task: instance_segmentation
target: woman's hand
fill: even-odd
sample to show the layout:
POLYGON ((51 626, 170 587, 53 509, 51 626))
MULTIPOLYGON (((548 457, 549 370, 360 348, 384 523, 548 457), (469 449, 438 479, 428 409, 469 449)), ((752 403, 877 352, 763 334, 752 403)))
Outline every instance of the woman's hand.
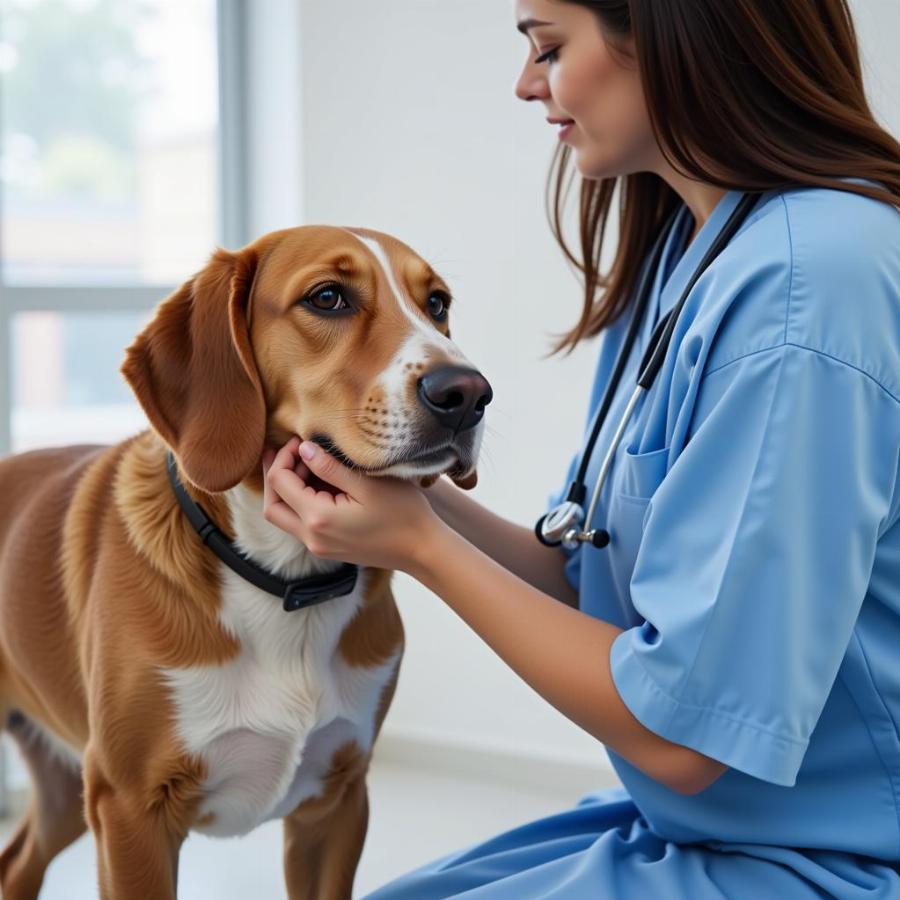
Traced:
POLYGON ((263 454, 264 490, 264 518, 296 537, 316 556, 380 568, 408 571, 415 565, 426 538, 440 521, 420 489, 415 484, 388 477, 371 477, 349 469, 317 445, 293 437, 277 454, 269 448, 263 454), (318 491, 308 483, 310 472, 339 491, 336 495, 323 490, 318 491))

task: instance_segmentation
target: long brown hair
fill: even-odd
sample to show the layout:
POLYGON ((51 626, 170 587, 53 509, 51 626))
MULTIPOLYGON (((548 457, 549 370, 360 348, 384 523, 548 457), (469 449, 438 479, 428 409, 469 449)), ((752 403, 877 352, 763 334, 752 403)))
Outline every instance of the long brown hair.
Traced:
MULTIPOLYGON (((849 191, 900 206, 900 144, 876 122, 866 99, 855 30, 846 0, 563 0, 592 10, 612 51, 616 51, 616 39, 632 35, 650 121, 659 147, 668 163, 688 176, 725 189, 764 191, 807 185, 849 191), (882 187, 846 183, 846 176, 870 180, 882 187)), ((551 353, 574 349, 580 340, 598 334, 628 308, 642 261, 668 214, 682 201, 672 188, 655 173, 646 172, 596 180, 582 179, 579 208, 581 260, 572 253, 562 233, 563 208, 575 174, 566 175, 572 148, 561 143, 554 157, 547 186, 547 205, 551 228, 565 255, 584 276, 584 305, 578 325, 558 337, 551 353), (600 272, 600 257, 615 190, 619 187, 619 246, 609 271, 600 272)))

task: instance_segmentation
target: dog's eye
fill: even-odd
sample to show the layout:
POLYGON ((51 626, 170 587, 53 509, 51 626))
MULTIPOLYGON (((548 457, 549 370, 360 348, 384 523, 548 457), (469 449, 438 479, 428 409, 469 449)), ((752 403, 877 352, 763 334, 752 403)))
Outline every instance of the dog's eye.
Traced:
POLYGON ((435 321, 442 322, 447 318, 449 301, 447 295, 442 292, 434 292, 429 297, 427 303, 428 312, 435 321))
POLYGON ((329 312, 335 312, 351 308, 345 298, 339 285, 326 285, 308 295, 301 300, 318 311, 329 312))

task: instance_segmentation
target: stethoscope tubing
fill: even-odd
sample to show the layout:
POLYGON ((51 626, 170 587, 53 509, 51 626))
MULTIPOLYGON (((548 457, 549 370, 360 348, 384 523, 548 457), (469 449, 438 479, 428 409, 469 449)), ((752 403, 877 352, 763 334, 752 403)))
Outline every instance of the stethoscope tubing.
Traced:
MULTIPOLYGON (((629 400, 616 431, 611 441, 610 446, 602 462, 597 481, 601 488, 605 480, 632 413, 641 395, 648 389, 638 384, 629 400)), ((585 520, 585 531, 588 531, 599 500, 600 490, 595 489, 592 495, 591 502, 585 520)))
POLYGON ((703 273, 730 241, 749 215, 760 197, 759 193, 751 192, 744 195, 701 260, 674 308, 657 323, 641 363, 636 387, 626 406, 601 465, 586 517, 581 506, 586 495, 586 476, 589 462, 626 364, 637 338, 637 333, 648 303, 653 279, 658 268, 663 248, 675 224, 676 216, 672 216, 657 238, 651 253, 650 263, 644 270, 638 289, 634 313, 608 385, 594 421, 575 479, 570 486, 566 500, 537 521, 535 532, 538 540, 548 546, 563 545, 572 550, 580 543, 589 542, 600 549, 610 542, 610 534, 604 529, 591 530, 590 526, 607 476, 632 414, 643 392, 650 389, 664 361, 682 309, 690 293, 703 273))
MULTIPOLYGON (((615 392, 637 339, 638 334, 650 298, 652 283, 659 265, 664 247, 677 218, 677 209, 667 221, 657 237, 652 248, 648 265, 644 268, 636 292, 637 300, 621 350, 617 358, 609 383, 613 390, 607 389, 593 422, 586 450, 582 457, 573 485, 580 485, 582 489, 580 498, 570 496, 566 498, 582 504, 584 500, 586 475, 593 447, 608 413, 615 392)), ((646 358, 641 364, 641 372, 645 367, 646 358)))

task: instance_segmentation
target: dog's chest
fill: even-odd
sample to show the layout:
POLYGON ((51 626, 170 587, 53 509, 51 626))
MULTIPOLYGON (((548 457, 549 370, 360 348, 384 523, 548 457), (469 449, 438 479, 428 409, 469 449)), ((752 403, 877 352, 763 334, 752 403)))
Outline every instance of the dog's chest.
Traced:
POLYGON ((337 649, 340 635, 361 604, 362 578, 353 593, 305 610, 286 613, 277 598, 266 594, 223 567, 222 624, 239 638, 242 652, 225 665, 165 671, 176 713, 177 732, 186 750, 202 759, 207 771, 196 829, 220 837, 243 834, 265 820, 285 815, 305 799, 319 794, 336 750, 350 742, 364 753, 370 752, 382 691, 394 675, 399 658, 395 656, 376 668, 351 667, 337 649))

